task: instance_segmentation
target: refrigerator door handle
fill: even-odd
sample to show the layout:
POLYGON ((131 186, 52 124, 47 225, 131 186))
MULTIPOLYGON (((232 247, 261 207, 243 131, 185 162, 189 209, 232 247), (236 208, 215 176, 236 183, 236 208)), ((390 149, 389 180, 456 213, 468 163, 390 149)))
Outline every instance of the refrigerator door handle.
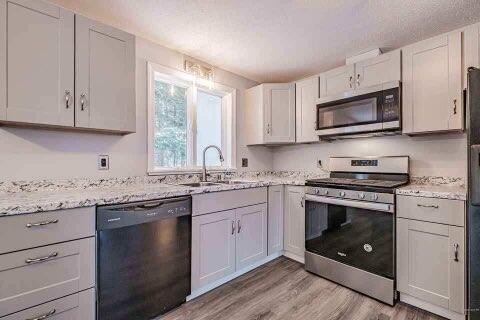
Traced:
POLYGON ((476 206, 480 206, 480 145, 471 145, 470 148, 470 186, 469 195, 472 205, 476 206))

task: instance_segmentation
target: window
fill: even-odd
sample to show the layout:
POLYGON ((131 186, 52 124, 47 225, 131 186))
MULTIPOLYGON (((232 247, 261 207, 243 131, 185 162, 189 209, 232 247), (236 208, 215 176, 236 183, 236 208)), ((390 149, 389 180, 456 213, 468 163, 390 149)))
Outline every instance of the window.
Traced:
POLYGON ((214 145, 220 148, 225 159, 223 165, 220 161, 216 149, 207 150, 205 162, 210 169, 217 169, 234 168, 235 140, 234 126, 235 90, 215 83, 215 89, 210 89, 208 85, 199 80, 194 85, 192 77, 185 73, 149 63, 148 68, 149 85, 148 90, 148 132, 148 170, 150 174, 160 173, 186 171, 192 172, 199 171, 203 163, 203 149, 209 145, 214 145))

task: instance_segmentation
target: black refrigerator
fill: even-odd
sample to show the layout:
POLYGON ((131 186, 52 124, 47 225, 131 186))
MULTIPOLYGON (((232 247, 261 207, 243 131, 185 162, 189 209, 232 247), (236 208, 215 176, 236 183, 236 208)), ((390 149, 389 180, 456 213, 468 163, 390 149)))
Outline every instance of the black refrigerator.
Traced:
POLYGON ((468 84, 466 117, 468 155, 468 185, 467 208, 467 227, 468 263, 467 268, 468 286, 467 298, 468 303, 467 308, 470 320, 480 320, 480 69, 474 68, 468 68, 468 84))

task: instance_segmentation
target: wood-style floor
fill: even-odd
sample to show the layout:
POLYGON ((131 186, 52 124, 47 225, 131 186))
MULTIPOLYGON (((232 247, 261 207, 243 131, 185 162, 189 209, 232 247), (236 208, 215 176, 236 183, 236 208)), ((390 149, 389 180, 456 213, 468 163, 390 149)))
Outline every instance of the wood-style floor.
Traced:
POLYGON ((395 307, 391 307, 310 273, 306 272, 301 264, 284 257, 280 257, 206 294, 184 304, 159 319, 166 320, 194 320, 198 319, 213 320, 267 320, 280 319, 343 320, 432 320, 444 319, 413 307, 398 302, 395 307))

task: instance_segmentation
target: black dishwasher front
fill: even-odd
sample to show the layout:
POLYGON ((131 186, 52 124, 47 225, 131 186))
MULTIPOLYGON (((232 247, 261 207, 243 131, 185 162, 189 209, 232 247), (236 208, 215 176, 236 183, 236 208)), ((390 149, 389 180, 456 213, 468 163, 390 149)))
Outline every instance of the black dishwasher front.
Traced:
POLYGON ((151 319, 172 309, 185 301, 191 290, 191 197, 176 198, 98 207, 97 212, 97 320, 104 320, 137 320, 151 319))

